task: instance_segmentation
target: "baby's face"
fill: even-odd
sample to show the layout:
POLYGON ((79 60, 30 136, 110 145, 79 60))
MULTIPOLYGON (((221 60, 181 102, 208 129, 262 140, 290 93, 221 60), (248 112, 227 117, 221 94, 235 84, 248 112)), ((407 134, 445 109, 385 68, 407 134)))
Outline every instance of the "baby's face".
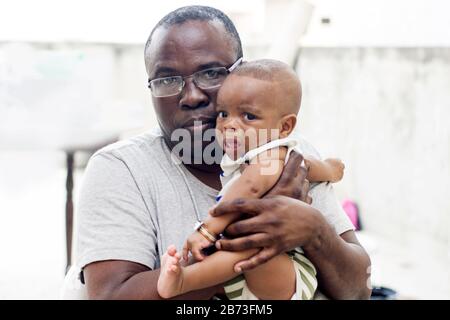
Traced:
POLYGON ((278 111, 277 103, 283 103, 279 97, 274 87, 270 82, 256 79, 244 76, 239 76, 231 74, 227 78, 223 84, 218 94, 217 101, 217 110, 218 114, 216 128, 216 133, 218 141, 228 156, 234 159, 244 155, 248 151, 279 137, 280 121, 282 117, 278 111))

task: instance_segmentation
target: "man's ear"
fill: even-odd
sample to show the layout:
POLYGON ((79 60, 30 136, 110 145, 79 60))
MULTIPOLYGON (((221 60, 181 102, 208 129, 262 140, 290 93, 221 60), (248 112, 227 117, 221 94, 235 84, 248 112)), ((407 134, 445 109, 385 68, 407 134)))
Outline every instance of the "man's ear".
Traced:
POLYGON ((297 118, 295 114, 291 114, 284 116, 280 121, 280 138, 284 138, 288 136, 293 130, 296 124, 297 120, 297 118))

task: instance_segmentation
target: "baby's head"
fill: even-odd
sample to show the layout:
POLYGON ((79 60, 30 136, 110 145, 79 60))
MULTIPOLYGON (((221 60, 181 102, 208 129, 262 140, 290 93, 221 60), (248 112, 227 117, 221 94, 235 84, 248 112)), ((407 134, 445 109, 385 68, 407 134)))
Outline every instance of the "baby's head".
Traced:
POLYGON ((301 101, 301 84, 295 72, 286 64, 276 60, 264 59, 242 63, 226 79, 219 90, 217 100, 217 109, 218 115, 216 129, 219 142, 223 147, 225 152, 232 158, 240 157, 248 151, 275 139, 287 137, 296 126, 296 116, 299 110, 301 101))

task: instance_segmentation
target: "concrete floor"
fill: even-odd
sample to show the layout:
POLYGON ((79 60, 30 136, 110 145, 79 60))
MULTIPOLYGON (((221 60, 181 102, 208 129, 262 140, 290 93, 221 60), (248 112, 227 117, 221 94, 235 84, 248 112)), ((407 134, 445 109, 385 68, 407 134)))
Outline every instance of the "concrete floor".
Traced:
POLYGON ((398 299, 450 299, 449 257, 448 252, 449 248, 440 247, 435 243, 431 243, 424 239, 420 240, 419 236, 412 240, 405 243, 397 243, 385 238, 381 234, 367 231, 358 232, 358 238, 368 252, 371 258, 372 266, 371 270, 372 274, 371 281, 373 286, 384 286, 395 290, 398 294, 398 299))

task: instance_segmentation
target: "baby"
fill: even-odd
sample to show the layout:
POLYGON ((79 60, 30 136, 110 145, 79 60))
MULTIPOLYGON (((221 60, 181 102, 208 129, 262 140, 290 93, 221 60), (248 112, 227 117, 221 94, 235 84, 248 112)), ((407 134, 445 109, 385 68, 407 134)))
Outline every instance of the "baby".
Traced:
MULTIPOLYGON (((290 136, 296 124, 301 101, 301 86, 298 77, 290 67, 282 62, 266 59, 241 64, 224 81, 218 93, 216 136, 225 153, 221 163, 223 172, 221 179, 223 187, 216 201, 229 201, 241 198, 261 198, 277 183, 290 152, 294 149, 301 153, 297 140, 290 136)), ((241 213, 238 212, 214 218, 210 216, 196 227, 196 231, 187 239, 181 255, 172 244, 162 258, 161 269, 157 287, 161 297, 168 298, 191 291, 227 282, 224 287, 229 299, 293 299, 297 300, 312 299, 317 287, 316 271, 312 263, 305 257, 301 248, 276 256, 267 262, 251 270, 243 272, 238 268, 234 269, 235 264, 257 253, 261 249, 251 249, 239 252, 218 251, 208 256, 203 255, 203 250, 213 245, 221 237, 224 230, 230 223, 241 218, 241 213), (187 266, 181 264, 181 257, 187 262, 189 251, 198 262, 187 266)), ((337 159, 318 160, 310 157, 305 157, 305 166, 309 169, 307 179, 312 182, 328 181, 337 182, 343 177, 344 165, 337 159)))

